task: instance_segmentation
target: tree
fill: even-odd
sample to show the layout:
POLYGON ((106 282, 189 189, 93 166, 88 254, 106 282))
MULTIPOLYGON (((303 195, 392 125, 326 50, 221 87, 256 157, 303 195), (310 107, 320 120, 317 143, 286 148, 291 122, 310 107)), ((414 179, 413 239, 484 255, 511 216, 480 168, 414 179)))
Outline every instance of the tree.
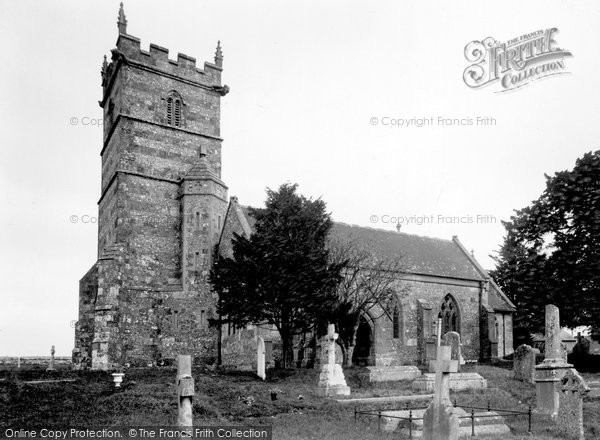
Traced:
POLYGON ((342 279, 336 290, 337 302, 330 319, 337 324, 339 335, 338 343, 342 350, 344 366, 348 367, 352 365, 352 359, 356 343, 356 339, 361 317, 370 313, 375 320, 386 314, 391 319, 396 300, 407 294, 408 288, 399 283, 403 269, 400 258, 394 259, 388 259, 377 257, 374 251, 354 238, 344 240, 333 238, 330 244, 330 252, 332 264, 342 266, 342 279))
POLYGON ((233 258, 216 258, 210 277, 214 291, 219 295, 218 313, 234 324, 240 326, 252 323, 267 323, 276 326, 282 340, 282 364, 284 368, 291 366, 293 336, 311 330, 325 309, 333 306, 335 288, 340 280, 341 266, 330 262, 326 240, 332 221, 322 200, 312 200, 296 193, 297 184, 284 184, 277 191, 267 190, 266 208, 262 209, 252 209, 251 214, 256 220, 253 234, 248 238, 235 234, 233 241, 233 258))
POLYGON ((546 188, 541 196, 526 208, 516 211, 509 221, 504 223, 507 233, 496 260, 497 268, 492 275, 518 308, 516 324, 530 332, 540 331, 544 324, 544 305, 552 303, 561 309, 561 324, 571 327, 583 325, 590 326, 598 333, 600 326, 600 151, 587 153, 576 161, 573 170, 557 172, 554 176, 546 176, 546 188))

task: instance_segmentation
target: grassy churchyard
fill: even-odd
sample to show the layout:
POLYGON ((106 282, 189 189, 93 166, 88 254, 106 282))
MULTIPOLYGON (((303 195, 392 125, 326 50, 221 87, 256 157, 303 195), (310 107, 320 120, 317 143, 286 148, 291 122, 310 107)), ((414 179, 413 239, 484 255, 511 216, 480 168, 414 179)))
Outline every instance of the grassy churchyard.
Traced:
MULTIPOLYGON (((169 368, 131 369, 126 372, 122 390, 115 390, 109 373, 60 370, 51 373, 43 370, 0 371, 0 426, 20 429, 34 426, 43 427, 86 426, 109 427, 133 425, 142 426, 175 425, 177 412, 174 384, 176 370, 169 368), (50 379, 76 379, 71 381, 30 383, 50 379)), ((196 393, 193 403, 194 425, 273 425, 273 439, 339 439, 350 440, 402 438, 398 432, 387 433, 378 429, 377 417, 360 416, 354 423, 354 405, 341 403, 316 396, 317 371, 304 369, 279 371, 270 371, 265 382, 258 380, 252 373, 194 369, 193 374, 196 384, 196 393), (277 390, 277 400, 271 400, 271 390, 277 390)), ((527 405, 535 405, 535 390, 533 385, 512 379, 512 371, 495 366, 479 365, 465 368, 479 373, 488 380, 488 389, 455 393, 451 393, 452 400, 457 400, 459 405, 485 406, 489 403, 494 408, 518 409, 527 410, 527 405)), ((408 382, 366 383, 360 379, 361 368, 346 369, 347 382, 352 389, 352 397, 375 397, 395 395, 409 395, 413 393, 408 382)), ((533 416, 533 435, 527 434, 527 417, 507 418, 506 422, 513 432, 513 439, 547 440, 560 438, 550 425, 533 416)), ((600 399, 584 401, 584 415, 586 439, 600 438, 600 399)), ((376 405, 360 405, 358 410, 403 408, 404 404, 380 403, 376 405)), ((600 375, 588 375, 587 379, 599 379, 600 375)), ((424 405, 416 400, 413 405, 424 405)))

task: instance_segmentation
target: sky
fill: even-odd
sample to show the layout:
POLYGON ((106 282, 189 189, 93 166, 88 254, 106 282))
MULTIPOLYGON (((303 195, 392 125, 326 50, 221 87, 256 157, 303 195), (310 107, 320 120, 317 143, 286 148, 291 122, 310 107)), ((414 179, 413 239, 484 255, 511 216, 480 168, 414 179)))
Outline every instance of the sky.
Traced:
MULTIPOLYGON (((266 188, 276 188, 284 182, 298 182, 301 194, 325 200, 334 220, 395 231, 397 217, 402 220, 402 232, 450 239, 455 234, 486 268, 494 268, 492 256, 502 243, 504 229, 501 222, 542 194, 546 175, 574 167, 576 158, 599 148, 600 59, 597 46, 600 39, 600 2, 534 1, 525 2, 409 1, 169 1, 127 0, 125 6, 129 33, 141 39, 143 50, 153 43, 169 48, 171 60, 180 52, 197 58, 198 65, 212 61, 218 39, 224 51, 223 81, 232 91, 222 99, 223 180, 244 205, 262 206, 266 188), (499 83, 472 89, 465 84, 462 73, 471 63, 464 57, 467 43, 490 37, 502 42, 548 28, 557 28, 554 44, 573 53, 564 62, 564 72, 503 93, 499 83), (418 128, 416 120, 434 122, 418 128)), ((0 356, 48 355, 53 344, 59 356, 69 356, 74 344, 74 325, 78 311, 78 281, 95 262, 97 251, 97 202, 100 194, 101 100, 100 70, 102 59, 116 45, 118 1, 60 1, 0 0, 0 51, 6 59, 0 66, 0 356)))

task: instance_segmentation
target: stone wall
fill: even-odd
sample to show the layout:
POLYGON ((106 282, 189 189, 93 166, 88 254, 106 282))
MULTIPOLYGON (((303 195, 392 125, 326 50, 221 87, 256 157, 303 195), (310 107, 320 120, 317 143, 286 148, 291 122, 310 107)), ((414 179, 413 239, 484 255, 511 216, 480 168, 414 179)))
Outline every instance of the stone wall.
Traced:
MULTIPOLYGON (((19 368, 19 364, 21 369, 45 369, 49 366, 51 357, 49 356, 26 356, 20 357, 12 356, 2 356, 0 359, 0 369, 15 369, 19 368)), ((56 369, 72 368, 71 358, 67 357, 55 356, 54 361, 54 365, 56 369)))
POLYGON ((420 363, 424 359, 425 342, 428 338, 437 333, 437 318, 443 301, 446 295, 451 294, 455 299, 458 305, 460 313, 460 330, 463 358, 467 361, 477 361, 480 357, 480 330, 479 326, 480 312, 479 298, 480 288, 475 286, 471 287, 446 284, 441 278, 439 283, 413 281, 408 283, 410 287, 410 297, 405 327, 407 331, 405 338, 405 342, 400 350, 400 354, 404 364, 420 363))
POLYGON ((257 340, 259 336, 263 337, 266 343, 272 343, 271 363, 267 357, 267 367, 272 366, 281 359, 281 339, 278 332, 270 326, 266 325, 254 326, 256 325, 248 325, 247 327, 234 329, 228 325, 222 326, 222 365, 233 369, 240 370, 255 371, 257 362, 257 340))

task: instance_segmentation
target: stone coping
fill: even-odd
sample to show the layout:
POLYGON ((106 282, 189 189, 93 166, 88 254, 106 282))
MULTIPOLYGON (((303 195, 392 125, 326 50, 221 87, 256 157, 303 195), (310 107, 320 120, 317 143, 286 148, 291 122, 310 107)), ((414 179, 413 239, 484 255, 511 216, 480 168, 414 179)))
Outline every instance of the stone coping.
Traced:
POLYGON ((374 403, 397 402, 405 402, 419 400, 429 400, 433 399, 434 394, 414 394, 416 395, 389 396, 377 397, 361 398, 339 399, 335 402, 346 404, 350 404, 354 403, 361 404, 374 403))

